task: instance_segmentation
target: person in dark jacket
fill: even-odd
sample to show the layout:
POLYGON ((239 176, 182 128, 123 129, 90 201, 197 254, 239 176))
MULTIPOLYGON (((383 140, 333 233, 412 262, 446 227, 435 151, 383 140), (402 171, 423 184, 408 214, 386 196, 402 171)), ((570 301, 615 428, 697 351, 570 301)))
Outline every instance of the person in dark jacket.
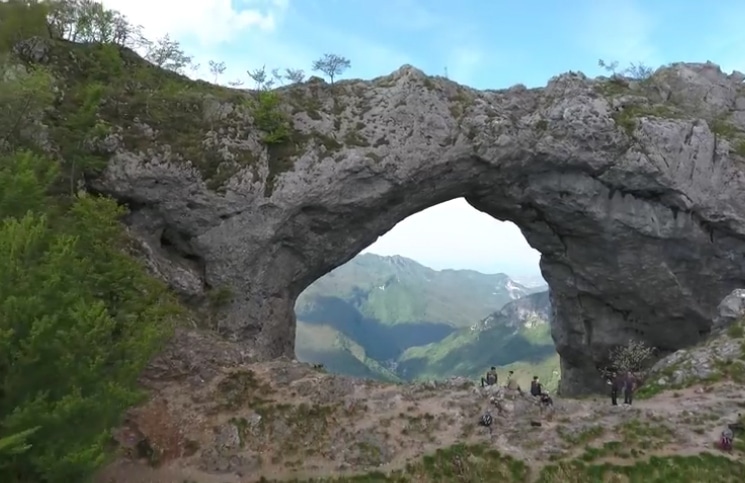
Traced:
POLYGON ((633 398, 633 394, 636 389, 637 385, 637 381, 635 377, 631 371, 627 371, 625 376, 623 379, 624 403, 628 405, 632 405, 633 398))
POLYGON ((618 405, 617 399, 618 399, 619 392, 623 390, 624 384, 624 378, 622 375, 615 373, 612 373, 610 378, 611 390, 611 400, 613 407, 618 405))
POLYGON ((536 397, 540 397, 543 393, 543 389, 538 377, 536 376, 535 375, 531 383, 531 387, 530 391, 532 396, 536 397))
POLYGON ((497 372, 496 367, 492 366, 488 372, 487 370, 486 377, 481 377, 481 387, 489 386, 497 384, 498 380, 498 376, 497 372))

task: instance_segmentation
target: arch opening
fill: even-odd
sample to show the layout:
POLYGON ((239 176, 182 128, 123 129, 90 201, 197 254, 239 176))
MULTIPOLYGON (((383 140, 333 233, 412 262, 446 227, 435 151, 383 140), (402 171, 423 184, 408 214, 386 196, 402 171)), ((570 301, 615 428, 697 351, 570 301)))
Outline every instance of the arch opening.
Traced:
POLYGON ((312 283, 347 262, 406 217, 448 200, 462 198, 482 213, 517 224, 531 246, 541 253, 540 269, 550 289, 552 334, 561 363, 561 392, 568 397, 604 389, 597 370, 612 348, 638 338, 666 353, 701 341, 710 331, 718 303, 735 288, 745 284, 743 257, 745 226, 738 214, 745 202, 739 155, 709 127, 717 120, 732 115, 741 79, 703 64, 677 64, 658 71, 648 85, 620 83, 629 95, 618 97, 609 91, 608 81, 571 72, 551 79, 545 89, 512 88, 500 91, 477 91, 440 79, 429 78, 407 65, 386 78, 338 86, 335 92, 296 87, 320 102, 319 117, 296 113, 292 126, 300 134, 290 156, 279 166, 262 150, 258 169, 233 178, 224 197, 203 190, 196 179, 145 161, 135 171, 111 163, 108 178, 99 182, 102 191, 151 203, 154 218, 184 234, 192 251, 203 259, 205 288, 229 288, 233 295, 219 316, 218 329, 225 336, 242 342, 257 361, 295 355, 295 300, 312 283), (142 189, 143 182, 162 178, 167 190, 142 189), (683 114, 664 119, 646 112, 664 113, 670 105, 683 114), (200 201, 186 210, 188 199, 200 201))
POLYGON ((550 304, 547 286, 540 273, 538 252, 531 248, 516 225, 497 220, 472 208, 462 197, 428 208, 405 219, 352 259, 317 280, 301 293, 295 307, 297 326, 295 354, 300 361, 321 364, 331 372, 395 382, 443 379, 454 376, 477 378, 492 365, 502 372, 513 370, 525 388, 533 375, 538 375, 549 390, 555 390, 559 379, 558 359, 550 332, 550 304))
POLYGON ((604 390, 597 368, 605 366, 610 349, 637 338, 666 352, 695 344, 709 329, 717 303, 732 288, 721 275, 729 268, 719 263, 720 274, 706 267, 721 257, 732 241, 722 234, 712 240, 709 229, 701 225, 695 217, 677 214, 662 196, 613 189, 592 170, 556 169, 556 162, 534 154, 464 156, 460 153, 417 164, 418 168, 392 179, 383 170, 357 171, 316 193, 305 196, 303 203, 285 213, 251 257, 231 257, 223 264, 210 265, 227 277, 242 296, 236 298, 220 329, 238 340, 251 340, 259 358, 294 357, 295 340, 295 303, 299 295, 316 280, 350 260, 402 220, 429 207, 462 197, 474 208, 497 219, 515 222, 531 246, 541 253, 540 269, 550 289, 552 312, 551 333, 561 360, 561 392, 566 395, 579 395, 604 390))

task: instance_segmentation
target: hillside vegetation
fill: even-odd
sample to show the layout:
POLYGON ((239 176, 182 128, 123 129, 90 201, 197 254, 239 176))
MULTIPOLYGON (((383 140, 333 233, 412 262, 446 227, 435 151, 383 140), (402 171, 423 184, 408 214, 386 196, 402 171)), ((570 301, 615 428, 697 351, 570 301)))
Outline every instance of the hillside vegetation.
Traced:
POLYGON ((526 388, 533 376, 540 377, 546 389, 555 390, 559 379, 559 361, 550 332, 550 304, 548 292, 539 292, 515 300, 471 327, 457 331, 439 342, 420 347, 413 347, 404 352, 399 359, 398 372, 404 376, 414 373, 418 379, 441 379, 454 376, 479 378, 489 366, 499 366, 501 374, 513 370, 516 378, 526 388))
MULTIPOLYGON (((50 148, 35 126, 44 115, 57 111, 59 99, 55 96, 57 79, 44 68, 26 67, 14 61, 10 49, 15 41, 36 34, 48 36, 47 13, 52 5, 13 1, 0 4, 0 473, 3 483, 24 482, 70 483, 84 481, 105 460, 110 446, 110 429, 120 423, 122 411, 143 399, 136 379, 149 359, 163 344, 180 310, 163 284, 149 277, 141 264, 130 254, 134 248, 119 220, 126 211, 110 199, 98 197, 77 189, 78 170, 90 161, 79 148, 90 127, 81 114, 67 120, 60 134, 62 153, 50 148)), ((81 86, 84 92, 94 93, 96 85, 81 86)), ((86 108, 75 96, 67 101, 86 108)))
POLYGON ((349 302, 365 317, 387 325, 406 323, 417 323, 446 324, 457 328, 470 326, 511 301, 538 290, 529 288, 513 281, 505 274, 485 274, 470 270, 434 270, 402 256, 384 257, 372 254, 363 254, 344 264, 318 280, 302 293, 297 302, 296 311, 301 315, 311 310, 316 299, 323 297, 337 297, 349 302))
POLYGON ((529 295, 545 287, 528 288, 517 283, 504 274, 488 275, 469 270, 433 270, 403 256, 385 257, 364 253, 318 280, 301 295, 296 306, 298 329, 296 337, 296 355, 300 360, 322 364, 332 372, 391 381, 422 379, 441 379, 453 376, 476 377, 491 365, 519 364, 510 368, 526 377, 537 369, 546 380, 556 379, 553 372, 558 366, 548 323, 548 293, 529 295))

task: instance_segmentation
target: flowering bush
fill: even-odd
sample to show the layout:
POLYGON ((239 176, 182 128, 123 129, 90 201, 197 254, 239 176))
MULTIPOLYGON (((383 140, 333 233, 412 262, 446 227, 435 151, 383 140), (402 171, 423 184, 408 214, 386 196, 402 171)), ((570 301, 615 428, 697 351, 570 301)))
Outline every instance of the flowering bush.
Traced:
POLYGON ((641 341, 630 340, 626 345, 617 347, 610 352, 610 361, 613 367, 616 371, 623 372, 629 371, 634 372, 642 372, 654 354, 656 350, 641 341))

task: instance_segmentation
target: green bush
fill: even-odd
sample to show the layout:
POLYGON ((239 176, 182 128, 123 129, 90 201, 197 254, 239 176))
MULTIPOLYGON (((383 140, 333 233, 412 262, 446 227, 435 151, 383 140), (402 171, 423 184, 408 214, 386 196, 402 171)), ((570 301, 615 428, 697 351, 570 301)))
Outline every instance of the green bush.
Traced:
POLYGON ((268 145, 274 145, 283 143, 289 140, 290 136, 290 126, 289 121, 285 113, 280 110, 281 99, 276 92, 263 90, 258 93, 257 100, 251 103, 250 107, 256 126, 265 133, 261 141, 268 145))
POLYGON ((57 173, 52 161, 28 152, 19 152, 0 158, 0 278, 0 444, 21 434, 23 442, 8 447, 23 447, 23 451, 0 452, 4 483, 40 481, 52 483, 82 481, 104 461, 111 428, 116 426, 123 411, 141 399, 136 380, 143 367, 168 334, 169 322, 177 310, 165 287, 148 276, 141 265, 126 253, 127 239, 118 220, 125 212, 114 201, 82 194, 66 201, 44 195, 57 173))
POLYGON ((0 2, 0 53, 6 52, 10 50, 17 41, 35 36, 48 36, 48 32, 47 15, 49 11, 48 4, 25 0, 9 0, 5 2, 0 2))

